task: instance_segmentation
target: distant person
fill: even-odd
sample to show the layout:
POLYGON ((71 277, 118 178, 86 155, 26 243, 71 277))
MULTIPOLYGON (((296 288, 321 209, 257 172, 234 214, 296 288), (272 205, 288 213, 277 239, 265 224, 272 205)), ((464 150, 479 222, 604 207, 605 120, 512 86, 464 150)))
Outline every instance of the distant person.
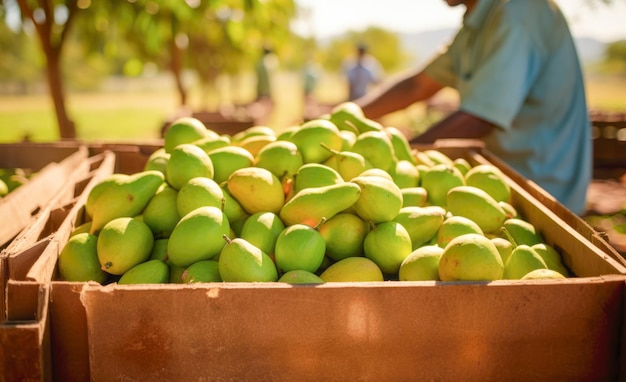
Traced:
POLYGON ((302 73, 303 95, 303 109, 304 119, 307 120, 312 119, 319 116, 319 104, 314 94, 315 89, 319 80, 321 69, 310 57, 305 64, 302 73))
POLYGON ((372 56, 368 54, 366 45, 358 43, 355 61, 348 64, 346 71, 346 75, 348 82, 348 100, 351 101, 364 96, 370 87, 370 86, 380 82, 382 75, 382 69, 378 61, 372 56))
POLYGON ((274 103, 272 87, 272 78, 278 64, 276 56, 269 47, 264 47, 260 58, 255 67, 256 81, 256 96, 250 112, 255 120, 259 123, 265 123, 274 106, 274 103))
POLYGON ((368 117, 375 118, 430 98, 446 86, 459 91, 460 107, 413 139, 410 143, 431 143, 440 138, 480 138, 485 142, 486 148, 528 179, 538 184, 574 213, 581 214, 585 211, 587 189, 590 183, 592 170, 592 140, 582 72, 573 39, 566 21, 558 6, 551 0, 445 0, 449 6, 465 5, 466 9, 461 28, 447 49, 436 56, 423 69, 411 71, 356 101, 368 117))

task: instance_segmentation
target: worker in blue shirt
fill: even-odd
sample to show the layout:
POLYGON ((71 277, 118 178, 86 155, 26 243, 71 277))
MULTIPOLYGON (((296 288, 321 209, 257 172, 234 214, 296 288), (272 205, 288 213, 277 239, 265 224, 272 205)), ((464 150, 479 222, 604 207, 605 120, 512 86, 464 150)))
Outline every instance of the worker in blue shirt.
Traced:
POLYGON ((368 54, 366 45, 361 43, 357 45, 357 54, 355 60, 346 67, 346 75, 348 82, 348 100, 351 101, 364 96, 370 87, 380 82, 382 75, 382 68, 378 61, 372 56, 368 54))
POLYGON ((573 39, 563 14, 552 0, 446 0, 449 6, 465 5, 466 9, 461 28, 446 49, 434 57, 424 68, 410 72, 355 101, 369 118, 377 118, 388 113, 405 108, 418 101, 427 100, 445 87, 457 89, 460 101, 459 109, 436 123, 420 135, 413 138, 411 143, 431 143, 438 139, 451 138, 483 139, 486 148, 526 178, 538 184, 558 201, 577 215, 585 212, 586 194, 592 172, 592 140, 582 72, 573 39))

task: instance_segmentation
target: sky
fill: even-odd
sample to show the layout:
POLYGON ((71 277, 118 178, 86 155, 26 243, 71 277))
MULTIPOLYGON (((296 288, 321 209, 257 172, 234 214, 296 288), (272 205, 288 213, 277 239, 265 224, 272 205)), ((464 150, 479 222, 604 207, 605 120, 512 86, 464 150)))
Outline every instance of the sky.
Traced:
MULTIPOLYGON (((396 32, 413 33, 459 26, 465 9, 463 6, 450 7, 442 0, 386 0, 382 1, 368 0, 296 0, 297 5, 307 10, 294 26, 300 34, 322 38, 337 35, 349 30, 359 31, 371 26, 377 26, 396 32)), ((626 38, 626 0, 614 0, 612 5, 597 4, 593 6, 588 6, 589 0, 556 0, 568 21, 574 37, 592 37, 607 43, 626 38)))

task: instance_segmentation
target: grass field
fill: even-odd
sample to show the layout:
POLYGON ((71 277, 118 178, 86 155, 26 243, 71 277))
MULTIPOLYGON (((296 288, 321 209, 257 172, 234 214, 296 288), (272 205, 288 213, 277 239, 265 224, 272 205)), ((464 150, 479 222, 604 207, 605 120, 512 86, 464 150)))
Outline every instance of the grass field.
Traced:
MULTIPOLYGON (((76 125, 78 138, 87 141, 104 140, 140 141, 159 137, 161 125, 178 110, 177 95, 166 79, 163 86, 147 86, 135 85, 94 93, 71 93, 67 95, 67 108, 76 125)), ((51 141, 59 139, 51 101, 47 93, 34 95, 16 96, 0 96, 0 142, 16 142, 26 137, 35 141, 51 141)), ((301 122, 303 108, 299 76, 294 73, 283 73, 276 78, 275 108, 266 124, 278 131, 293 124, 301 122)), ((589 106, 596 109, 626 111, 626 77, 616 78, 593 78, 588 80, 587 87, 589 106)), ((424 105, 415 105, 406 110, 389 115, 382 122, 387 125, 419 130, 434 117, 426 115, 424 105)), ((345 98, 345 84, 339 76, 329 76, 322 78, 316 91, 317 98, 323 103, 340 103, 345 98)), ((191 91, 191 105, 196 109, 201 109, 199 89, 191 91)), ((245 101, 251 92, 244 90, 236 92, 245 101)), ((226 101, 242 102, 229 93, 225 95, 226 101)), ((442 96, 454 99, 454 93, 448 92, 442 96)), ((212 106, 218 105, 213 99, 212 106)))

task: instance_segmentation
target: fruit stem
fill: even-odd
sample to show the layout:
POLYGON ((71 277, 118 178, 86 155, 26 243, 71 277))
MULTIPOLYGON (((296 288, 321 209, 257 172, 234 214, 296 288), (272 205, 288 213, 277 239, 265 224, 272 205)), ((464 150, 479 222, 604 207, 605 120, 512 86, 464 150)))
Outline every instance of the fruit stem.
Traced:
POLYGON ((321 146, 329 151, 334 154, 338 154, 338 151, 331 148, 323 142, 320 142, 320 144, 321 146))
POLYGON ((226 242, 228 245, 232 240, 225 234, 223 234, 223 238, 226 242))
POLYGON ((319 223, 314 227, 313 228, 317 231, 319 231, 320 227, 327 221, 326 217, 322 217, 319 223))
POLYGON ((511 234, 510 233, 507 228, 503 226, 500 229, 505 235, 508 240, 512 243, 513 248, 516 248, 518 245, 511 234))

